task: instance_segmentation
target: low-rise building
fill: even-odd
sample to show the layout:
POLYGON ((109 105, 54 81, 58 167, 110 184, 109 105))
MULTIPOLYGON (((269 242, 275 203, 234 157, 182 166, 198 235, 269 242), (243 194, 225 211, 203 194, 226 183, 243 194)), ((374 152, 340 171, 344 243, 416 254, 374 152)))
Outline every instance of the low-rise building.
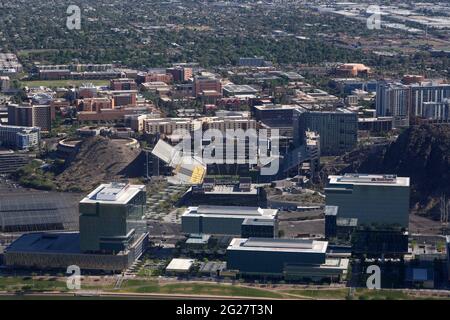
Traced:
POLYGON ((136 82, 132 79, 126 78, 122 78, 118 79, 114 79, 110 80, 110 89, 113 90, 137 90, 137 86, 136 82))
POLYGON ((81 111, 77 113, 77 118, 80 123, 86 123, 93 122, 91 123, 121 122, 125 122, 125 117, 133 115, 147 114, 153 112, 154 108, 152 105, 140 105, 138 106, 125 106, 119 107, 112 109, 100 109, 96 111, 81 111))
POLYGON ((197 207, 188 207, 181 217, 182 223, 182 232, 190 234, 194 233, 198 234, 227 235, 241 236, 242 230, 242 225, 246 219, 257 219, 272 220, 276 229, 277 218, 278 210, 274 209, 265 209, 254 207, 222 206, 201 206, 197 207))
POLYGON ((377 133, 388 132, 392 130, 393 124, 393 117, 372 117, 370 118, 358 118, 358 130, 363 131, 368 131, 372 133, 377 133))
POLYGON ((371 69, 363 64, 357 63, 346 63, 341 65, 336 68, 336 74, 341 77, 355 77, 363 75, 367 75, 370 73, 371 69))
POLYGON ((172 274, 189 273, 191 270, 194 264, 195 260, 193 259, 186 259, 174 258, 165 269, 167 273, 172 274))
POLYGON ((276 238, 278 235, 278 228, 276 220, 272 219, 258 218, 246 218, 243 222, 241 226, 241 238, 276 238))
POLYGON ((264 58, 265 57, 240 57, 238 62, 239 66, 244 67, 264 67, 266 64, 264 58))
POLYGON ((228 247, 226 253, 228 270, 237 270, 241 275, 248 276, 254 276, 282 278, 289 280, 302 279, 321 280, 325 278, 342 279, 346 276, 349 260, 344 258, 331 258, 327 257, 327 250, 328 242, 324 241, 296 239, 242 238, 234 238, 228 247))
POLYGON ((20 149, 28 149, 32 147, 39 146, 40 140, 40 128, 36 127, 25 127, 19 126, 1 125, 0 123, 0 145, 20 149))
POLYGON ((220 81, 220 79, 216 79, 215 77, 208 75, 204 76, 196 76, 193 83, 193 95, 196 97, 201 97, 204 92, 207 91, 213 91, 217 93, 217 94, 221 96, 222 94, 222 85, 220 81))
POLYGON ((211 178, 206 177, 203 182, 203 184, 190 187, 180 200, 180 204, 189 206, 210 205, 220 205, 224 206, 231 203, 236 206, 266 207, 267 199, 264 189, 253 184, 251 182, 250 178, 243 178, 237 183, 220 183, 211 178))
POLYGON ((91 98, 93 98, 97 96, 98 88, 91 83, 84 83, 79 87, 77 91, 79 100, 80 99, 91 98))
POLYGON ((143 132, 144 130, 144 122, 146 119, 150 119, 161 118, 161 115, 159 111, 154 110, 150 113, 146 114, 135 114, 125 115, 124 118, 125 124, 130 127, 130 128, 136 132, 143 132))
POLYGON ((187 81, 191 78, 193 77, 193 72, 192 68, 189 68, 180 66, 176 66, 176 67, 166 69, 166 73, 172 76, 173 80, 176 82, 182 82, 187 81))
POLYGON ((256 95, 258 92, 258 90, 248 85, 242 85, 228 84, 223 87, 223 93, 225 97, 229 97, 243 95, 256 95))
POLYGON ((114 100, 106 97, 99 97, 97 98, 87 98, 81 99, 76 101, 76 106, 78 111, 98 112, 103 109, 114 109, 115 105, 114 104, 114 100))
POLYGON ((12 53, 0 53, 0 75, 12 75, 17 74, 23 71, 23 67, 19 61, 16 55, 12 53))
POLYGON ((256 120, 250 118, 250 117, 243 115, 225 115, 227 116, 213 117, 206 117, 202 119, 204 126, 203 126, 205 130, 210 129, 216 129, 224 133, 228 130, 237 130, 241 129, 245 131, 249 129, 255 129, 256 131, 257 124, 256 120))
POLYGON ((164 73, 151 72, 147 73, 144 73, 138 74, 137 81, 137 83, 141 84, 144 83, 161 82, 167 84, 169 84, 173 82, 173 76, 170 74, 164 73))
POLYGON ((198 120, 181 118, 148 118, 143 120, 144 124, 144 132, 150 134, 158 134, 171 135, 177 131, 177 130, 181 132, 183 130, 187 132, 193 132, 202 128, 202 122, 198 120))
POLYGON ((141 84, 140 89, 143 91, 145 91, 160 94, 167 94, 170 92, 171 88, 167 83, 160 81, 156 81, 154 82, 146 82, 141 84))
POLYGON ((294 111, 295 110, 301 107, 297 105, 289 105, 267 104, 263 104, 261 105, 256 105, 252 107, 252 112, 256 120, 260 121, 272 126, 292 127, 294 111))
POLYGON ((80 232, 35 232, 24 234, 5 249, 4 258, 4 263, 6 267, 13 268, 25 268, 43 270, 47 269, 66 270, 68 266, 75 265, 79 266, 83 270, 92 270, 114 272, 122 271, 128 268, 141 255, 147 244, 148 238, 148 234, 143 235, 126 250, 113 254, 89 254, 81 252, 80 247, 80 232))
POLYGON ((34 158, 33 156, 19 152, 14 152, 11 150, 4 150, 0 149, 0 174, 8 174, 16 172, 20 168, 26 165, 31 162, 34 158))

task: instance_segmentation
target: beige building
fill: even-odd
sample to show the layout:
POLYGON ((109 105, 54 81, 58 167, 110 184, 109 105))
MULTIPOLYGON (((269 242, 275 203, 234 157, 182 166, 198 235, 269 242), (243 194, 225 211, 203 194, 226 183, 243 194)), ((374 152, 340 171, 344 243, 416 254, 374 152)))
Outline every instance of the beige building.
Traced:
POLYGON ((205 130, 210 129, 216 129, 222 131, 220 132, 224 132, 227 130, 234 130, 243 129, 241 130, 255 129, 256 131, 257 124, 256 120, 246 117, 237 115, 235 116, 217 117, 213 117, 203 118, 204 128, 205 130))
POLYGON ((171 135, 177 130, 185 130, 189 132, 193 132, 194 130, 201 129, 202 125, 201 121, 199 120, 180 118, 157 118, 153 119, 143 119, 144 125, 144 132, 151 134, 158 134, 171 135))
POLYGON ((236 130, 240 129, 245 130, 257 128, 257 121, 246 116, 236 115, 232 116, 218 117, 205 117, 200 119, 184 118, 154 118, 142 117, 136 120, 142 121, 142 126, 138 122, 134 127, 138 129, 142 128, 146 133, 153 134, 160 134, 171 135, 177 130, 185 130, 192 132, 198 129, 206 130, 211 129, 216 129, 225 133, 226 130, 236 130))

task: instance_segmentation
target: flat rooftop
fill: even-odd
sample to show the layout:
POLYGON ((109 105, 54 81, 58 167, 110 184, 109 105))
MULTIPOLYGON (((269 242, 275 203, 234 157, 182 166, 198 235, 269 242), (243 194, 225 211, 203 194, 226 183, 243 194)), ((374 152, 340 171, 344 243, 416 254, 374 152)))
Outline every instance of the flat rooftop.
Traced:
POLYGON ((282 73, 281 74, 281 75, 289 78, 290 79, 298 80, 303 79, 305 78, 299 74, 295 72, 284 72, 282 73))
POLYGON ((187 240, 186 239, 186 244, 207 244, 209 241, 211 237, 211 235, 203 234, 191 234, 187 240))
MULTIPOLYGON (((80 234, 77 230, 76 232, 36 232, 26 233, 22 235, 8 246, 5 250, 5 253, 18 253, 41 254, 64 255, 64 254, 89 256, 92 254, 84 253, 80 250, 80 234)), ((129 254, 129 250, 124 250, 115 254, 116 256, 120 256, 129 254)), ((134 243, 134 245, 145 235, 141 235, 134 243)), ((110 256, 113 254, 107 254, 104 256, 110 256)))
POLYGON ((247 239, 243 238, 234 238, 231 242, 227 249, 228 250, 255 251, 275 251, 279 252, 302 253, 321 253, 325 254, 327 249, 328 243, 327 241, 322 241, 303 239, 258 238, 251 238, 247 239))
POLYGON ((278 209, 264 209, 256 207, 230 206, 200 206, 196 207, 188 207, 182 216, 190 216, 199 217, 199 216, 215 218, 254 218, 275 219, 277 215, 278 209))
POLYGON ((242 225, 251 225, 268 226, 272 226, 274 225, 274 221, 273 219, 259 218, 247 218, 243 221, 242 225))
MULTIPOLYGON (((347 258, 327 258, 324 263, 319 266, 319 269, 325 270, 329 270, 340 271, 346 273, 348 269, 350 260, 347 258)), ((288 269, 295 270, 295 268, 299 266, 298 265, 292 264, 287 264, 286 268, 288 269)))
POLYGON ((350 110, 343 108, 337 108, 333 111, 317 111, 319 110, 308 111, 309 114, 314 115, 332 115, 351 114, 356 114, 356 113, 350 110))
POLYGON ((190 270, 193 265, 195 261, 194 259, 186 259, 174 258, 174 260, 173 258, 167 267, 166 266, 166 271, 176 271, 181 272, 179 271, 187 272, 190 270))
POLYGON ((267 110, 289 110, 298 109, 301 107, 297 105, 289 105, 271 104, 265 104, 263 105, 258 105, 254 106, 255 109, 262 110, 262 111, 267 110))
POLYGON ((22 235, 5 249, 5 252, 17 252, 40 253, 49 253, 72 254, 80 254, 80 236, 79 232, 40 232, 36 233, 27 233, 22 235))
POLYGON ((336 185, 342 184, 343 185, 347 184, 360 185, 371 185, 390 186, 409 187, 410 183, 410 177, 397 177, 396 175, 384 174, 346 174, 344 175, 332 175, 328 176, 329 184, 336 185))
POLYGON ((133 185, 125 183, 110 183, 108 184, 102 184, 84 198, 80 203, 94 203, 98 202, 103 203, 108 203, 125 204, 129 202, 135 195, 142 191, 145 191, 145 185, 133 185))
POLYGON ((225 91, 237 93, 244 93, 248 92, 257 93, 258 91, 258 90, 249 85, 240 85, 230 84, 223 87, 223 88, 225 91))
POLYGON ((10 130, 14 130, 26 132, 39 131, 40 131, 40 127, 30 127, 11 125, 4 125, 0 124, 0 131, 1 129, 10 130))

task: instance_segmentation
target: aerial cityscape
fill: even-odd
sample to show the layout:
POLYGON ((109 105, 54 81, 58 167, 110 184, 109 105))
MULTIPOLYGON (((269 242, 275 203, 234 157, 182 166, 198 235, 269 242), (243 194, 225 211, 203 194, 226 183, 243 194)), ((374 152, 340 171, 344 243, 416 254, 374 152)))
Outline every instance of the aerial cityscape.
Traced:
POLYGON ((450 2, 442 0, 411 0, 342 2, 327 0, 154 0, 132 1, 106 0, 0 0, 0 300, 54 299, 261 300, 265 303, 237 310, 229 307, 222 310, 177 306, 176 315, 246 314, 271 316, 273 300, 450 300, 450 2))

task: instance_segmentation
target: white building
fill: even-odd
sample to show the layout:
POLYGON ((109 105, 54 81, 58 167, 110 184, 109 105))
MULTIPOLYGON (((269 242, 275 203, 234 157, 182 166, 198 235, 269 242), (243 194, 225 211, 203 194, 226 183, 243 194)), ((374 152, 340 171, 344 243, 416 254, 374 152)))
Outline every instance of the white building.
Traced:
POLYGON ((409 86, 399 83, 390 83, 382 82, 377 84, 376 103, 377 116, 392 116, 394 119, 394 127, 409 126, 409 117, 411 106, 411 91, 409 86))
POLYGON ((425 119, 446 121, 450 120, 450 99, 447 99, 441 102, 424 102, 422 105, 422 112, 421 116, 425 118, 425 119))
POLYGON ((450 84, 442 84, 431 82, 423 82, 419 84, 411 84, 411 94, 412 112, 417 116, 429 118, 429 107, 431 102, 435 105, 445 105, 445 100, 450 98, 450 84))
POLYGON ((0 145, 5 146, 21 149, 28 149, 31 147, 38 146, 40 141, 40 128, 36 127, 27 127, 7 125, 0 125, 0 145))
POLYGON ((171 273, 188 273, 192 268, 194 264, 195 260, 191 259, 185 259, 176 258, 172 259, 168 266, 166 268, 166 272, 171 273))

